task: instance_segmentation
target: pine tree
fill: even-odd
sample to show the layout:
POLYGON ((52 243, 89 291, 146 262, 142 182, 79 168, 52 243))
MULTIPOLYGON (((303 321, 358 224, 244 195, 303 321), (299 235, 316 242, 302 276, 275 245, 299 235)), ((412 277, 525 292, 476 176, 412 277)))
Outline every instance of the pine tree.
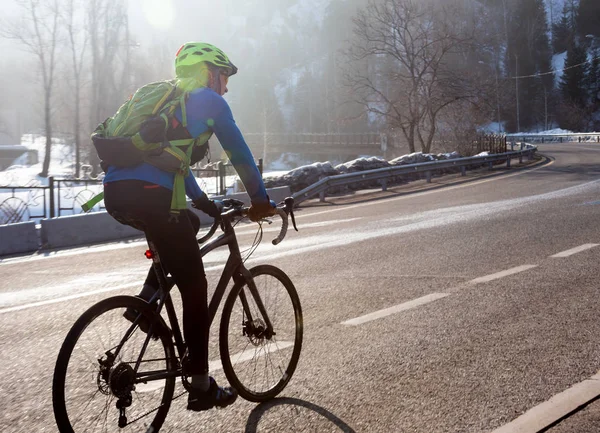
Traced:
POLYGON ((547 26, 545 6, 543 0, 520 0, 513 11, 508 24, 508 39, 506 55, 506 68, 511 76, 527 77, 518 80, 518 92, 515 96, 518 100, 519 109, 514 118, 509 120, 508 128, 512 129, 533 127, 544 115, 544 95, 548 93, 552 87, 552 75, 538 75, 549 71, 551 62, 551 51, 547 35, 547 26))
POLYGON ((585 48, 580 44, 574 41, 569 48, 565 62, 565 70, 561 79, 560 86, 561 92, 565 101, 568 101, 578 106, 583 107, 587 100, 587 90, 585 85, 588 72, 587 56, 585 48))
POLYGON ((588 90, 590 99, 593 104, 597 104, 600 103, 599 97, 600 91, 600 52, 596 49, 593 54, 593 59, 590 65, 588 73, 588 90))
POLYGON ((553 51, 555 54, 560 53, 567 51, 571 41, 573 37, 573 30, 570 26, 570 22, 569 18, 567 5, 565 3, 560 21, 554 24, 553 23, 552 41, 553 51))

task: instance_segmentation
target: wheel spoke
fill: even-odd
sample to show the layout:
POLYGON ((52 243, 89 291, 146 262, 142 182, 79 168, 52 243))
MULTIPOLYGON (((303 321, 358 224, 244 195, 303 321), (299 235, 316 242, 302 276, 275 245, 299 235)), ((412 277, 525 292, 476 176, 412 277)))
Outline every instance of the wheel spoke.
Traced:
MULTIPOLYGON (((100 302, 89 309, 78 321, 65 341, 58 360, 53 393, 55 412, 60 431, 72 429, 77 433, 90 431, 117 432, 129 432, 138 430, 134 427, 118 428, 119 409, 115 406, 118 400, 126 405, 128 425, 151 414, 150 422, 157 426, 162 425, 171 403, 175 385, 175 376, 153 381, 151 387, 136 389, 134 369, 147 336, 136 327, 124 340, 127 331, 131 329, 131 323, 121 315, 125 308, 141 309, 145 307, 130 296, 117 296, 100 302), (108 346, 111 354, 120 348, 115 358, 106 354, 108 346)), ((139 372, 166 373, 176 368, 174 351, 172 342, 166 339, 149 341, 139 366, 139 372)))
POLYGON ((246 316, 240 297, 235 293, 228 297, 223 313, 220 346, 223 366, 230 383, 237 388, 241 395, 248 400, 258 402, 273 398, 282 391, 293 373, 298 360, 302 336, 300 310, 296 311, 299 304, 296 291, 282 272, 272 266, 264 265, 251 270, 258 293, 273 328, 274 334, 267 338, 265 331, 267 321, 258 308, 257 301, 245 285, 241 290, 245 290, 249 310, 253 316, 251 322, 246 325, 247 335, 240 335, 237 331, 240 317, 246 316))

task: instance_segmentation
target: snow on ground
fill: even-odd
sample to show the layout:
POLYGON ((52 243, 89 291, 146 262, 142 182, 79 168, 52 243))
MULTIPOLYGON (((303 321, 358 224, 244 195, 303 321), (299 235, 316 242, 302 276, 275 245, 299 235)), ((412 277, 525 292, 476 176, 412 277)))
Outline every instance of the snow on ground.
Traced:
MULTIPOLYGON (((573 132, 568 130, 557 128, 549 130, 540 132, 523 132, 507 134, 508 135, 525 135, 529 136, 536 135, 562 135, 573 134, 573 132)), ((591 132, 587 134, 596 134, 593 132, 591 132)))
MULTIPOLYGON (((28 134, 23 136, 20 144, 38 153, 38 163, 31 165, 25 165, 26 156, 19 157, 10 167, 0 173, 0 225, 9 222, 18 222, 14 219, 25 221, 32 219, 38 223, 43 216, 49 217, 49 190, 34 189, 30 187, 47 187, 49 183, 49 178, 38 176, 41 171, 45 152, 45 137, 37 135, 28 134)), ((96 179, 97 183, 87 184, 78 181, 64 182, 57 180, 64 179, 72 179, 74 172, 74 165, 73 146, 68 145, 64 140, 53 139, 51 164, 49 170, 49 176, 55 177, 55 187, 60 187, 55 196, 55 215, 60 216, 82 213, 81 205, 103 190, 101 182, 103 175, 96 179), (73 207, 73 209, 59 209, 60 200, 60 208, 73 207)), ((214 175, 207 178, 196 178, 198 185, 210 195, 217 190, 217 180, 214 175)), ((235 192, 236 176, 227 176, 226 185, 235 185, 228 188, 228 193, 235 192)), ((103 201, 94 207, 95 211, 103 209, 103 201)))
MULTIPOLYGON (((6 223, 7 216, 16 211, 22 212, 21 221, 32 219, 39 223, 40 218, 33 218, 44 214, 45 202, 49 201, 47 190, 33 189, 29 187, 48 186, 48 178, 40 177, 45 149, 45 137, 29 134, 22 137, 22 145, 38 153, 38 163, 31 165, 25 164, 26 158, 22 157, 5 170, 0 172, 0 224, 6 223), (17 186, 25 188, 13 189, 17 186)), ((55 214, 59 216, 58 207, 59 198, 63 207, 71 206, 75 201, 74 209, 60 210, 60 215, 69 215, 82 212, 80 206, 93 196, 103 190, 101 184, 84 185, 82 182, 72 181, 71 185, 61 186, 60 196, 55 196, 57 208, 55 214)), ((73 146, 68 145, 64 140, 53 139, 52 157, 49 174, 57 179, 63 179, 71 177, 74 172, 73 155, 73 146)), ((263 175, 265 179, 278 177, 288 173, 295 168, 306 164, 305 158, 298 154, 283 154, 279 159, 271 163, 263 175)), ((216 191, 216 178, 211 176, 210 178, 198 178, 197 182, 201 188, 209 193, 216 191)), ((573 132, 561 129, 553 129, 544 132, 532 133, 524 132, 520 135, 565 135, 573 132)), ((228 193, 237 192, 237 175, 227 176, 226 183, 233 186, 228 188, 228 193)), ((95 210, 103 208, 103 201, 96 206, 95 210)), ((447 154, 445 158, 450 158, 452 154, 447 154)))

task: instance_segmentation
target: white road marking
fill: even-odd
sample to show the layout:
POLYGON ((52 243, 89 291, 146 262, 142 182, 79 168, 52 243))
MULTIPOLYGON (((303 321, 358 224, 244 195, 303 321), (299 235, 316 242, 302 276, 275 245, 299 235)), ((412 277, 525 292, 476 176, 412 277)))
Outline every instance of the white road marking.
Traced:
MULTIPOLYGON (((21 257, 5 259, 0 259, 0 266, 37 260, 48 259, 73 255, 77 255, 117 249, 128 248, 142 246, 146 244, 145 240, 108 245, 83 247, 76 250, 48 252, 43 255, 39 255, 21 258, 21 257)), ((509 174, 505 174, 499 178, 484 179, 459 185, 448 186, 442 189, 438 189, 429 191, 416 192, 398 197, 387 198, 386 201, 393 202, 410 198, 415 197, 443 192, 450 190, 472 186, 497 180, 504 179, 529 173, 552 165, 554 161, 542 166, 531 169, 525 169, 517 173, 509 174)), ((296 219, 300 219, 335 212, 347 212, 348 210, 367 206, 372 206, 372 202, 350 205, 328 210, 305 213, 296 213, 296 219)), ((238 234, 246 234, 246 232, 241 232, 238 234)))
POLYGON ((571 413, 583 405, 600 396, 600 372, 589 379, 585 380, 554 396, 547 401, 529 410, 522 415, 511 422, 493 431, 492 433, 536 433, 571 413))
POLYGON ((496 273, 474 279, 468 282, 471 284, 477 284, 491 281, 515 274, 537 267, 539 265, 523 265, 513 268, 509 269, 496 273))
MULTIPOLYGON (((4 259, 0 258, 0 266, 14 264, 65 257, 124 249, 137 247, 142 248, 147 248, 147 241, 145 239, 133 241, 120 242, 104 245, 80 247, 75 249, 53 251, 27 257, 19 257, 4 259)), ((362 219, 362 217, 351 218, 323 221, 313 223, 303 224, 302 228, 320 227, 354 221, 362 219)), ((235 232, 239 236, 256 233, 259 225, 253 224, 248 224, 248 227, 242 226, 235 232)), ((279 232, 281 228, 280 220, 276 218, 273 220, 276 227, 268 227, 265 223, 263 230, 265 232, 279 232)), ((208 230, 209 226, 202 226, 199 235, 208 230)), ((310 216, 310 214, 297 215, 296 218, 310 216)))
MULTIPOLYGON (((458 206, 434 211, 430 211, 399 218, 405 220, 408 224, 399 224, 395 220, 386 220, 394 223, 389 227, 381 227, 382 221, 374 225, 367 224, 360 229, 351 230, 331 231, 326 234, 304 237, 300 239, 292 239, 281 246, 275 247, 266 243, 261 244, 258 251, 258 255, 249 259, 246 263, 264 262, 326 249, 348 245, 357 242, 369 241, 381 237, 392 236, 424 229, 445 226, 457 223, 464 223, 471 220, 480 220, 485 216, 507 211, 531 204, 532 201, 543 201, 572 195, 600 185, 600 179, 583 184, 544 194, 516 199, 472 205, 458 206)), ((97 292, 91 292, 74 295, 58 300, 48 301, 0 310, 0 314, 21 309, 92 295, 97 292)), ((489 276, 471 280, 472 284, 488 281, 535 267, 535 265, 527 265, 489 276)), ((204 268, 206 272, 222 269, 223 265, 204 268)), ((354 205, 358 207, 363 205, 354 205)))
MULTIPOLYGON (((230 359, 234 365, 260 357, 293 346, 295 342, 289 341, 279 341, 276 343, 268 344, 264 346, 248 348, 242 352, 232 355, 230 359)), ((223 369, 220 359, 209 362, 209 371, 211 372, 223 369)))
MULTIPOLYGON (((278 341, 278 342, 255 348, 249 349, 231 356, 232 364, 236 365, 236 364, 257 358, 294 346, 294 342, 290 341, 278 341)), ((157 380, 145 384, 143 383, 136 385, 136 392, 141 393, 148 392, 152 392, 162 388, 166 385, 164 380, 157 380)), ((221 359, 209 361, 209 372, 213 373, 214 372, 223 369, 221 359)))
MULTIPOLYGON (((130 288, 136 287, 140 288, 143 282, 144 281, 140 281, 133 283, 99 289, 91 291, 79 293, 67 296, 36 302, 0 309, 0 314, 8 313, 22 310, 61 302, 85 297, 108 292, 130 288)), ((205 268, 205 272, 220 270, 224 268, 224 264, 205 268)), ((15 292, 8 294, 15 296, 19 295, 19 292, 15 292)), ((2 294, 0 294, 0 301, 2 298, 2 294)), ((74 283, 70 283, 71 286, 74 283)))
POLYGON ((595 247, 600 245, 600 244, 595 244, 589 243, 591 244, 585 244, 575 248, 558 253, 549 257, 553 258, 562 258, 570 256, 578 253, 595 247))
POLYGON ((135 282, 137 283, 133 283, 117 286, 109 287, 88 292, 57 298, 44 301, 37 302, 1 309, 0 310, 0 314, 8 313, 22 310, 30 308, 43 306, 75 299, 87 296, 93 295, 100 294, 112 291, 132 288, 136 287, 140 288, 140 282, 135 282))
POLYGON ((445 297, 450 295, 446 293, 433 293, 395 306, 361 316, 356 318, 341 322, 342 325, 354 326, 366 323, 367 322, 379 319, 390 315, 418 307, 445 297))

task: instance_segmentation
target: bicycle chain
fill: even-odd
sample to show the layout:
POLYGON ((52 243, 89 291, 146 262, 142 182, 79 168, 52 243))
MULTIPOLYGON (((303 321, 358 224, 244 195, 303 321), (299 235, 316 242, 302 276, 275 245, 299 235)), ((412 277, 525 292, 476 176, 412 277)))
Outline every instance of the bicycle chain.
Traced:
MULTIPOLYGON (((160 408, 162 405, 144 414, 127 423, 127 425, 129 425, 133 424, 143 418, 160 409, 160 408)), ((172 398, 171 402, 172 402, 183 396, 183 395, 187 393, 187 391, 185 391, 180 394, 173 398, 172 398)))

